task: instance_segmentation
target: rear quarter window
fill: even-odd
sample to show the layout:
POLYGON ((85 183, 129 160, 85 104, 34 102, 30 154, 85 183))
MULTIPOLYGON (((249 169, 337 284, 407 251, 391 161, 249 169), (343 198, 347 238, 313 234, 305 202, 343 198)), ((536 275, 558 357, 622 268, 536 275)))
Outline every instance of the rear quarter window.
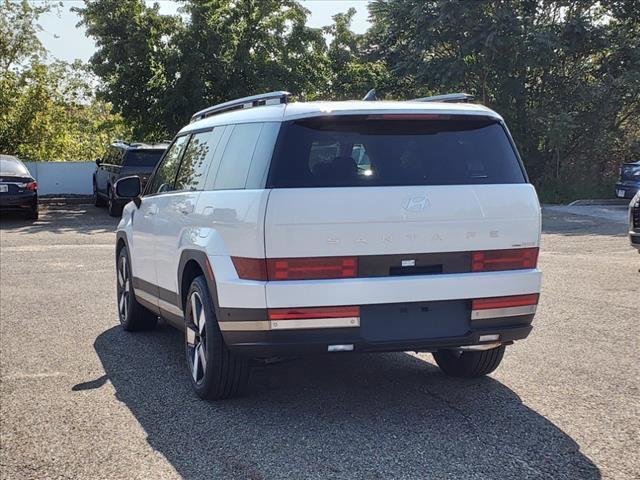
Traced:
POLYGON ((495 120, 483 117, 462 116, 443 119, 384 119, 385 115, 372 118, 363 116, 319 117, 283 124, 269 175, 268 186, 274 188, 376 186, 439 185, 526 183, 525 176, 515 151, 502 125, 495 120))
POLYGON ((128 167, 138 167, 151 168, 155 167, 160 160, 165 150, 163 149, 159 150, 129 150, 126 154, 124 161, 124 165, 128 167))

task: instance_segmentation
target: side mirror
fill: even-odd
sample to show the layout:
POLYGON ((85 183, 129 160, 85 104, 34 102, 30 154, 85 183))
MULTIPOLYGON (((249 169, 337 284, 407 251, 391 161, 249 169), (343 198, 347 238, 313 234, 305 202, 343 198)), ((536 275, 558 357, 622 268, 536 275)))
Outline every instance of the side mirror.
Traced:
POLYGON ((96 165, 99 166, 101 165, 101 160, 100 158, 96 158, 95 161, 96 165))
POLYGON ((129 200, 133 200, 137 207, 140 207, 141 184, 140 178, 137 176, 128 176, 117 180, 114 186, 116 199, 129 200))

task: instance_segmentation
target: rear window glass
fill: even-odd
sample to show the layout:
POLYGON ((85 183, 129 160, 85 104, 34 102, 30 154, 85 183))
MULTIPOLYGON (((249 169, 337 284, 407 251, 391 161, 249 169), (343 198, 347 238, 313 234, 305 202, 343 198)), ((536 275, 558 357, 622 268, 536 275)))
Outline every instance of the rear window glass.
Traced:
POLYGON ((269 176, 269 186, 277 188, 313 187, 436 185, 525 183, 525 178, 513 148, 502 126, 493 119, 463 117, 452 119, 384 119, 351 116, 342 118, 322 117, 287 123, 283 126, 269 176))
POLYGON ((159 161, 165 150, 135 150, 133 151, 129 151, 126 156, 125 163, 126 166, 131 166, 154 167, 159 161))
POLYGON ((29 173, 24 165, 20 161, 11 159, 0 159, 0 173, 5 175, 16 176, 28 176, 29 173))

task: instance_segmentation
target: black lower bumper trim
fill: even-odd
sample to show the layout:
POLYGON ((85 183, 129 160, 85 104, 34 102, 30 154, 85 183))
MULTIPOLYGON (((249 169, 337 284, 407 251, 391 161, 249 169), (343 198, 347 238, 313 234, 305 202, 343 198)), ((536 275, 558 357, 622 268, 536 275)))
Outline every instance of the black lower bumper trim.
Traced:
MULTIPOLYGON (((480 344, 480 335, 499 334, 501 343, 509 343, 526 338, 533 328, 530 324, 519 325, 489 328, 475 329, 462 336, 421 339, 382 341, 364 341, 356 335, 348 332, 322 331, 309 331, 281 338, 274 334, 283 332, 265 332, 261 335, 262 339, 253 341, 249 339, 246 332, 239 332, 225 335, 225 339, 228 346, 234 353, 257 358, 264 358, 280 356, 298 356, 328 353, 328 345, 353 345, 353 352, 361 352, 435 351, 441 349, 480 344)), ((356 329, 342 329, 346 330, 358 330, 356 329)))

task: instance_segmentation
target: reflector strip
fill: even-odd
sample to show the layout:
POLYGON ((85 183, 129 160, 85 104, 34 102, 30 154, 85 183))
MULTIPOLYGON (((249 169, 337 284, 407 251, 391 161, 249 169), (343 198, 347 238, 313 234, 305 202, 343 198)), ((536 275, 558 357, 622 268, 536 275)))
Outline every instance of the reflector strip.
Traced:
POLYGON ((471 318, 473 320, 477 320, 506 317, 532 314, 536 313, 537 305, 529 305, 525 306, 504 308, 490 309, 476 310, 472 311, 471 318))
POLYGON ((539 293, 520 295, 512 296, 498 297, 479 299, 474 299, 472 302, 472 310, 477 310, 494 309, 514 307, 533 305, 538 304, 539 293))
POLYGON ((328 328, 339 328, 360 327, 360 317, 346 317, 344 318, 329 318, 299 319, 270 321, 270 326, 272 330, 301 329, 328 328))
POLYGON ((283 320, 306 319, 346 318, 359 318, 361 309, 357 306, 349 306, 347 307, 327 307, 297 308, 269 309, 268 314, 269 320, 283 320))

